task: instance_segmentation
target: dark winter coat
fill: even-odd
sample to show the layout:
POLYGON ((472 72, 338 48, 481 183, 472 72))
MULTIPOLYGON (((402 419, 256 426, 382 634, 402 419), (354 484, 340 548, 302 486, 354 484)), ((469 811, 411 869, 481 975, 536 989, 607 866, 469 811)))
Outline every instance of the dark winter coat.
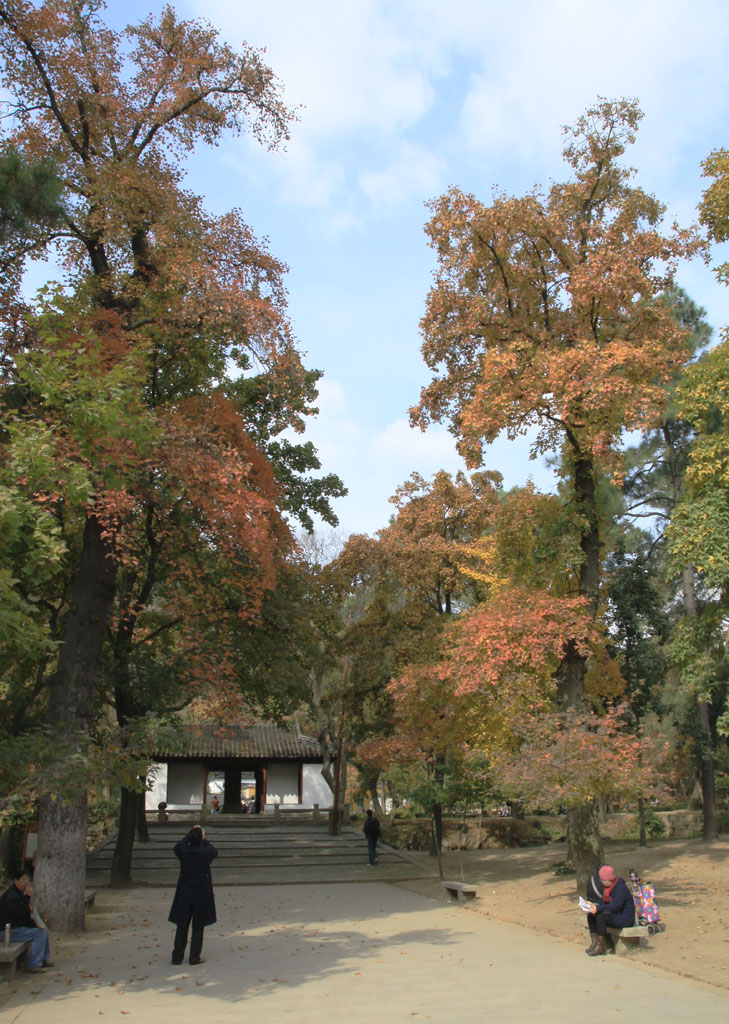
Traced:
POLYGON ((19 890, 13 883, 3 894, 0 898, 0 927, 4 927, 8 922, 14 928, 24 927, 35 928, 36 924, 31 915, 30 906, 30 897, 19 890))
POLYGON ((174 852, 180 861, 180 873, 175 894, 169 916, 169 921, 184 928, 188 922, 190 911, 193 915, 193 928, 199 928, 215 923, 217 919, 210 865, 217 855, 217 850, 210 842, 204 839, 198 846, 191 845, 186 836, 174 846, 174 852))
POLYGON ((373 816, 368 816, 364 822, 363 831, 366 836, 372 838, 378 838, 381 834, 381 830, 379 822, 377 818, 373 816))
POLYGON ((635 904, 633 896, 622 877, 618 879, 610 894, 610 902, 596 901, 596 914, 606 911, 610 913, 612 918, 612 926, 617 928, 632 927, 635 923, 635 904))

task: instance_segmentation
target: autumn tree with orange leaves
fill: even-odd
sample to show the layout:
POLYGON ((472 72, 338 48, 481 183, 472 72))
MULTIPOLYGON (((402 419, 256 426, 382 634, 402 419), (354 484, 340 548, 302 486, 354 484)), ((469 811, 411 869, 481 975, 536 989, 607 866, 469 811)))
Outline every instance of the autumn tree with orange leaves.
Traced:
MULTIPOLYGON (((307 487, 299 470, 317 466, 314 451, 274 441, 288 425, 300 429, 314 397, 316 376, 303 368, 286 319, 283 267, 253 236, 238 211, 212 218, 183 186, 182 158, 200 142, 214 144, 223 132, 248 130, 271 147, 286 139, 291 118, 272 72, 251 47, 236 53, 205 23, 179 21, 170 7, 120 35, 104 26, 99 0, 60 0, 35 5, 25 0, 0 0, 0 50, 12 121, 6 141, 33 162, 51 159, 61 182, 62 223, 4 240, 2 402, 17 443, 3 463, 28 456, 29 474, 17 474, 17 505, 39 509, 50 532, 60 527, 59 582, 52 613, 56 631, 38 687, 47 695, 49 739, 62 743, 90 734, 101 668, 102 649, 112 617, 121 649, 137 627, 163 557, 168 598, 182 593, 180 615, 203 602, 214 620, 216 600, 249 621, 275 577, 275 562, 291 542, 280 511, 307 487), (66 297, 38 311, 22 310, 17 290, 27 257, 40 255, 54 247, 65 270, 66 297), (218 592, 202 585, 201 566, 218 554, 218 592), (188 544, 202 545, 203 559, 172 557, 188 544), (68 367, 68 391, 52 369, 55 361, 68 367), (276 443, 277 467, 266 457, 276 443)), ((41 797, 37 890, 57 929, 82 927, 86 808, 85 791, 64 802, 56 791, 41 797)), ((37 613, 38 596, 31 588, 17 597, 37 613)), ((326 506, 326 485, 318 497, 326 506)))
POLYGON ((435 684, 422 689, 421 725, 402 714, 394 697, 393 682, 406 673, 426 673, 439 660, 443 633, 454 614, 472 602, 480 584, 460 572, 468 546, 482 534, 499 499, 500 476, 492 473, 450 474, 440 470, 430 481, 415 473, 390 498, 397 512, 389 526, 379 531, 376 539, 352 536, 334 565, 340 576, 359 597, 362 607, 345 632, 344 643, 350 654, 352 684, 360 698, 350 739, 356 750, 354 758, 364 782, 377 806, 377 782, 382 766, 395 748, 402 760, 404 744, 434 782, 430 807, 433 817, 435 850, 439 849, 442 833, 442 811, 439 790, 449 743, 443 731, 427 729, 427 723, 438 719, 437 705, 448 695, 437 695, 435 684))
MULTIPOLYGON (((422 427, 433 421, 447 422, 470 466, 480 465, 486 446, 504 430, 510 438, 532 431, 532 456, 559 451, 565 477, 563 494, 579 524, 580 561, 574 587, 592 617, 597 616, 600 593, 600 535, 596 472, 615 469, 622 432, 652 424, 665 399, 663 386, 686 356, 685 333, 656 297, 671 284, 676 261, 696 253, 699 244, 690 232, 661 232, 662 204, 631 182, 632 171, 620 163, 642 117, 635 101, 600 101, 565 131, 564 157, 573 174, 569 180, 518 198, 499 194, 488 205, 454 188, 432 203, 427 233, 439 260, 422 325, 424 358, 433 376, 412 413, 412 421, 422 427)), ((588 656, 574 638, 566 640, 557 669, 558 703, 564 709, 582 709, 588 656)), ((599 835, 590 804, 570 810, 570 837, 579 885, 601 854, 599 835)))

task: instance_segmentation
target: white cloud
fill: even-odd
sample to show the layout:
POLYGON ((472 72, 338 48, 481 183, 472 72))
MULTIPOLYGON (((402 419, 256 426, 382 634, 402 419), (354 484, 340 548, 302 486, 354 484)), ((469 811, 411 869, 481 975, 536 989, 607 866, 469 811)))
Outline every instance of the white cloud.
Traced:
POLYGON ((379 133, 396 132, 421 117, 433 101, 433 88, 426 70, 415 60, 406 27, 393 17, 397 6, 372 0, 359 0, 355 3, 325 0, 302 4, 301 0, 281 0, 233 5, 224 0, 211 0, 199 6, 202 14, 222 29, 226 38, 266 48, 266 57, 285 86, 287 103, 300 108, 300 129, 306 137, 322 139, 359 133, 365 125, 379 133))
MULTIPOLYGON (((598 93, 611 97, 637 94, 649 116, 642 132, 641 165, 665 176, 681 158, 682 139, 726 104, 725 59, 729 29, 729 11, 724 0, 696 0, 688 13, 684 0, 616 0, 608 6, 584 0, 518 0, 509 6, 490 0, 366 0, 344 3, 339 0, 253 0, 241 6, 221 0, 194 1, 201 14, 221 28, 224 39, 267 47, 266 59, 284 84, 287 103, 301 109, 286 155, 272 158, 281 180, 281 200, 315 209, 322 223, 336 234, 361 227, 369 202, 377 208, 395 208, 423 192, 431 196, 446 175, 457 182, 464 159, 488 155, 496 165, 526 159, 534 168, 533 181, 542 181, 560 167, 560 125, 572 122, 598 93), (434 131, 426 119, 443 118, 441 87, 456 82, 450 100, 453 116, 434 131)), ((270 174, 271 156, 260 174, 270 174)))
POLYGON ((412 199, 427 200, 443 187, 445 165, 443 160, 433 154, 423 146, 404 142, 397 147, 389 165, 382 171, 363 170, 359 177, 360 184, 374 206, 381 209, 400 205, 405 201, 412 199))
POLYGON ((454 438, 444 427, 436 425, 430 426, 425 432, 411 426, 406 419, 397 419, 373 436, 371 442, 371 452, 379 463, 399 468, 402 475, 398 483, 403 482, 414 470, 427 477, 442 468, 452 472, 465 468, 465 464, 456 451, 454 438))

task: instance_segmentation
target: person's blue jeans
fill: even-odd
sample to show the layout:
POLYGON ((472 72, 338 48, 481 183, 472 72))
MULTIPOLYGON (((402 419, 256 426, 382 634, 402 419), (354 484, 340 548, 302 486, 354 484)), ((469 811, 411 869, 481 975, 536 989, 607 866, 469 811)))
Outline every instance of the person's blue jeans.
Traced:
POLYGON ((49 933, 47 929, 24 927, 16 927, 11 929, 10 938, 12 942, 30 942, 30 950, 27 955, 26 966, 31 967, 42 966, 44 961, 50 960, 50 946, 49 933))
POLYGON ((376 847, 377 841, 377 836, 367 836, 368 850, 368 855, 369 863, 373 866, 377 861, 376 847))

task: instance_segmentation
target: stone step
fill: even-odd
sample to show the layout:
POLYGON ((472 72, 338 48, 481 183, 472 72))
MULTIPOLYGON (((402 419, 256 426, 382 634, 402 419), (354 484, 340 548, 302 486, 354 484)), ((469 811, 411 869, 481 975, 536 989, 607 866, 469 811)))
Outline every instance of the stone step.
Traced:
MULTIPOLYGON (((206 835, 220 852, 212 866, 214 882, 219 885, 256 885, 334 883, 380 881, 402 881, 433 875, 433 867, 402 853, 383 846, 380 864, 374 869, 367 865, 366 843, 360 831, 350 828, 333 837, 326 828, 309 825, 308 829, 291 829, 282 823, 277 829, 257 829, 239 819, 241 827, 206 827, 206 835)), ((150 842, 134 844, 132 862, 132 879, 140 885, 176 886, 180 866, 173 853, 173 846, 184 833, 176 822, 150 827, 150 842)), ((116 836, 110 836, 89 855, 87 862, 87 882, 96 886, 108 884, 116 836)))

